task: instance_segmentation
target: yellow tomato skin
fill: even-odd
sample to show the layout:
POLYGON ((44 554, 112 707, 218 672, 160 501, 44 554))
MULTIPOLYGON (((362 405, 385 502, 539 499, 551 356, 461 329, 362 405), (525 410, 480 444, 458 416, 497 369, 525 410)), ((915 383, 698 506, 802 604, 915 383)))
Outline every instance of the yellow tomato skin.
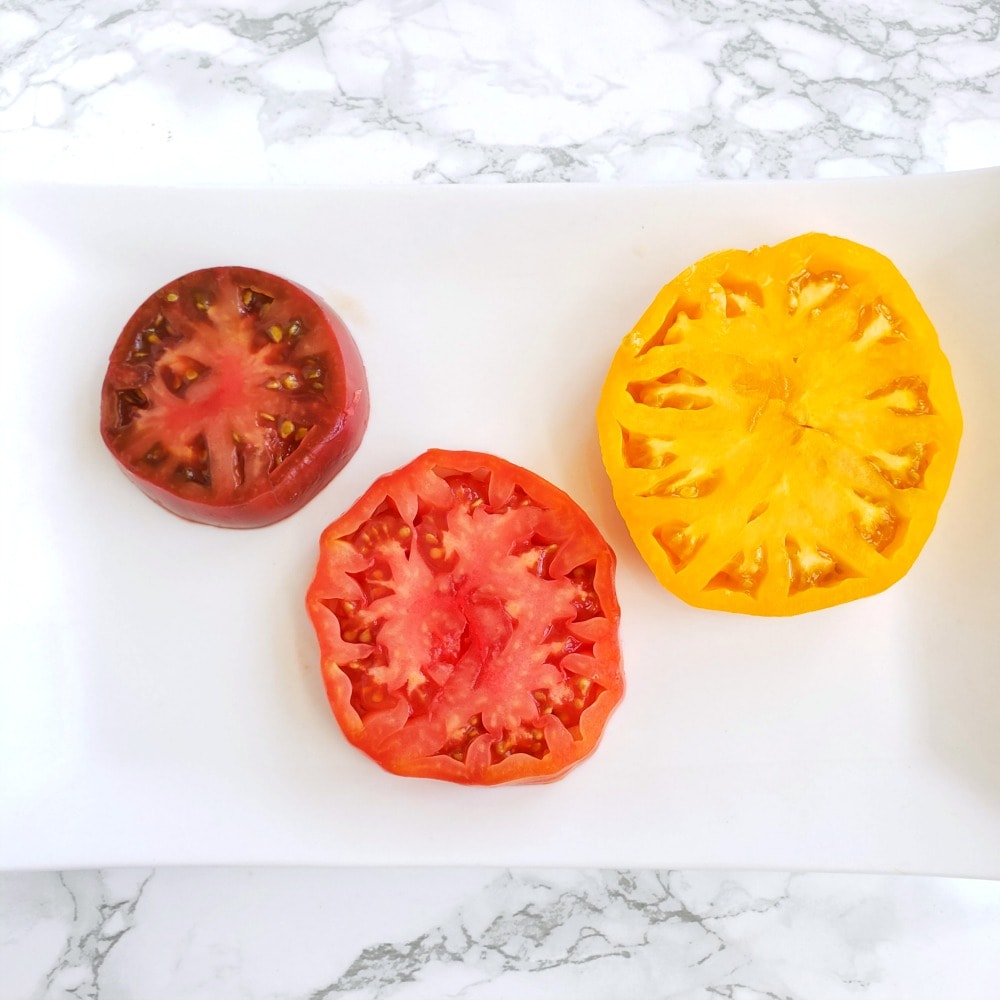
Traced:
POLYGON ((694 607, 781 617, 818 610, 884 591, 908 572, 931 533, 950 482, 962 432, 962 417, 950 367, 931 322, 910 286, 888 258, 867 246, 827 234, 809 233, 772 246, 712 253, 684 271, 663 288, 616 351, 598 403, 597 422, 602 457, 619 510, 642 557, 665 588, 694 607))

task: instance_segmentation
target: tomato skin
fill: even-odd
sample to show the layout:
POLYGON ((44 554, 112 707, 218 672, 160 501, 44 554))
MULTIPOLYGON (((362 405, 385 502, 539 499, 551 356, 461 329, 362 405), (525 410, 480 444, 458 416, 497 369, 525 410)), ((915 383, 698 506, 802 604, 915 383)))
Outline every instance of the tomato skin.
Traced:
POLYGON ((469 784, 542 783, 560 778, 595 750, 610 715, 625 693, 618 633, 620 610, 614 587, 615 556, 592 522, 565 493, 538 476, 494 456, 470 451, 430 450, 402 468, 378 478, 364 495, 322 533, 317 569, 305 602, 319 642, 324 684, 331 709, 347 740, 392 774, 469 784))
MULTIPOLYGON (((341 471, 359 447, 369 421, 369 397, 365 369, 358 347, 346 325, 332 308, 300 284, 252 268, 220 267, 191 272, 169 283, 147 298, 125 325, 111 353, 101 396, 101 435, 125 475, 156 504, 187 520, 221 527, 252 528, 265 526, 286 518, 307 504, 341 471), (120 417, 122 391, 143 390, 157 380, 155 365, 135 362, 136 338, 165 314, 186 332, 194 331, 192 342, 200 342, 199 317, 184 313, 169 298, 185 297, 206 288, 214 295, 242 289, 267 289, 273 299, 304 320, 313 331, 314 342, 322 348, 326 372, 324 388, 313 395, 309 429, 290 457, 242 490, 206 490, 196 493, 164 479, 157 468, 125 456, 127 444, 120 417)), ((248 390, 229 377, 218 393, 214 406, 206 406, 206 425, 227 410, 240 410, 248 390)), ((222 334, 233 320, 219 322, 222 334)), ((258 326, 267 322, 265 317, 255 317, 258 326)))

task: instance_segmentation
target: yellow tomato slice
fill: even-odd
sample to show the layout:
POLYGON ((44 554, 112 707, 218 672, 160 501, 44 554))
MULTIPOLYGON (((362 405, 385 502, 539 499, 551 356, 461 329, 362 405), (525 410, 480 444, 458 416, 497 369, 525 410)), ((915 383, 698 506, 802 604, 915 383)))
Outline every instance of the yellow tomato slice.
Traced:
POLYGON ((885 256, 854 242, 822 234, 807 234, 771 247, 719 252, 702 259, 664 287, 616 352, 599 401, 598 425, 602 455, 617 505, 642 556, 665 587, 693 606, 761 615, 789 615, 827 607, 882 591, 907 573, 932 530, 953 473, 963 422, 950 368, 932 324, 905 279, 885 256))

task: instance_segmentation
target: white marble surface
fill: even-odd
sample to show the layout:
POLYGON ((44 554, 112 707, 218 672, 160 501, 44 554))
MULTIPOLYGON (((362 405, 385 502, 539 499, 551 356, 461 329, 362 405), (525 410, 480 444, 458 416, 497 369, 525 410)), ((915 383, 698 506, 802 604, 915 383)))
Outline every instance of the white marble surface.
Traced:
POLYGON ((91 997, 161 999, 226 997, 376 1000, 531 1000, 549 997, 594 1000, 726 998, 730 1000, 794 1000, 864 997, 868 1000, 960 997, 964 1000, 994 1000, 1000 975, 1000 884, 957 880, 771 873, 434 870, 163 869, 7 876, 0 885, 0 998, 91 997))
POLYGON ((250 0, 246 3, 150 0, 133 6, 113 0, 9 0, 0 11, 0 167, 1 175, 100 182, 180 183, 670 180, 674 179, 897 174, 1000 163, 1000 51, 995 0, 884 0, 878 3, 835 0, 827 4, 721 0, 437 0, 250 0))
MULTIPOLYGON (((246 3, 149 0, 130 6, 111 0, 8 0, 0 6, 0 178, 107 184, 302 184, 587 181, 664 182, 712 179, 895 175, 1000 165, 1000 9, 995 0, 790 3, 785 0, 508 0, 250 0, 246 3)), ((994 998, 1000 981, 1000 884, 935 878, 775 873, 427 870, 149 869, 110 872, 0 872, 0 1000, 35 997, 488 998, 499 997, 826 998, 994 998)), ((17 818, 0 815, 0 840, 17 818)))

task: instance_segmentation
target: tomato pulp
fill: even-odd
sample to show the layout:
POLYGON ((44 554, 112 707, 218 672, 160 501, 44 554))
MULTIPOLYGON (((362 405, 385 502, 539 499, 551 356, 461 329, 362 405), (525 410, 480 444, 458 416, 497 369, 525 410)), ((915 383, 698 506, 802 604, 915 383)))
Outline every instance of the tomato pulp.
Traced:
POLYGON ((358 448, 368 423, 369 403, 365 369, 352 335, 332 309, 300 285, 250 267, 222 267, 191 272, 160 288, 138 308, 123 329, 112 351, 102 391, 100 433, 127 476, 156 503, 189 520, 227 527, 258 527, 279 521, 307 504, 343 467, 358 448))
POLYGON ((323 532, 317 571, 307 594, 307 607, 319 640, 326 691, 336 719, 350 741, 390 772, 470 784, 549 781, 559 777, 594 751, 609 716, 623 694, 613 553, 595 526, 569 496, 535 474, 488 454, 431 450, 396 472, 378 479, 356 504, 323 532))

